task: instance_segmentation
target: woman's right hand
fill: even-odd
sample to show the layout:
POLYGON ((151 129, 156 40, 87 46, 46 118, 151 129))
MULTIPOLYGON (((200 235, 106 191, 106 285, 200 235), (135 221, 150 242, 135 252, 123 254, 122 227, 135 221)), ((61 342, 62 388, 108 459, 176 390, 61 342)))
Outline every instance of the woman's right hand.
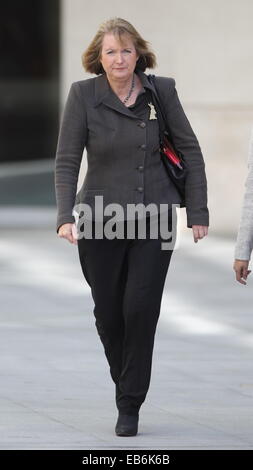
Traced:
POLYGON ((247 276, 251 273, 251 270, 248 270, 249 260, 243 260, 235 259, 234 263, 233 268, 236 274, 236 280, 240 283, 246 285, 247 276))
POLYGON ((61 238, 65 238, 71 243, 75 243, 73 244, 77 245, 77 235, 76 224, 74 223, 66 223, 62 225, 61 225, 58 231, 58 236, 61 238))

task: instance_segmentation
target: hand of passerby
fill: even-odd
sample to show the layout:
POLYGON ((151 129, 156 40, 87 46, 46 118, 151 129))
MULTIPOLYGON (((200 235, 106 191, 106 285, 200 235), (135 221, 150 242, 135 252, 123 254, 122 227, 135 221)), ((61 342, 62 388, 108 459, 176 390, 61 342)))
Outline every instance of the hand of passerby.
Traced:
POLYGON ((208 226, 198 225, 192 225, 192 230, 195 244, 196 243, 198 242, 198 239, 201 239, 208 234, 208 226))
POLYGON ((233 266, 236 276, 236 280, 240 283, 246 285, 247 276, 251 273, 251 270, 248 270, 249 260, 243 260, 235 259, 233 266))
POLYGON ((74 244, 77 245, 77 235, 76 224, 74 223, 68 223, 61 225, 58 232, 58 236, 61 238, 66 238, 69 242, 74 244))

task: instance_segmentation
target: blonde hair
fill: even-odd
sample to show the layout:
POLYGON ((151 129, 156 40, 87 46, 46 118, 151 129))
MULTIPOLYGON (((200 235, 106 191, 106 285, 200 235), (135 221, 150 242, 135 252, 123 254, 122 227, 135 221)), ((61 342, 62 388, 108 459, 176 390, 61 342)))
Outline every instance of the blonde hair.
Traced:
POLYGON ((104 69, 100 61, 102 49, 103 38, 106 33, 113 33, 122 45, 124 42, 124 35, 129 34, 135 46, 137 55, 140 55, 136 63, 135 71, 138 69, 144 71, 148 68, 154 68, 157 64, 155 55, 149 47, 149 42, 143 39, 131 23, 121 18, 115 17, 101 23, 101 24, 95 36, 87 48, 83 53, 81 57, 82 59, 82 64, 86 72, 93 73, 98 75, 104 72, 104 69))

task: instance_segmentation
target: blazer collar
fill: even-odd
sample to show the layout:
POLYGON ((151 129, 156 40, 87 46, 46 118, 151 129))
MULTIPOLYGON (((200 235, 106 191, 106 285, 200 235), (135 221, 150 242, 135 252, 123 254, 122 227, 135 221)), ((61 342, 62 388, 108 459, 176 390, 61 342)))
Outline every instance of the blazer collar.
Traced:
MULTIPOLYGON (((108 80, 105 71, 104 73, 95 78, 95 98, 94 107, 98 106, 101 102, 117 111, 122 113, 133 118, 140 118, 132 112, 134 111, 129 110, 114 92, 111 87, 108 80)), ((144 88, 148 88, 155 93, 154 87, 149 81, 147 76, 142 70, 137 70, 136 72, 140 79, 144 88)))

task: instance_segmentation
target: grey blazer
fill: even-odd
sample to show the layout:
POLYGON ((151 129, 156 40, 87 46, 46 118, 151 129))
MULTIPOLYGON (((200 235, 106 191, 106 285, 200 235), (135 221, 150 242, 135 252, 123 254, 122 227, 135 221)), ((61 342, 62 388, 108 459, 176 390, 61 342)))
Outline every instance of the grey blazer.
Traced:
MULTIPOLYGON (((75 205, 83 202, 88 203, 94 212, 95 195, 103 195, 103 206, 112 203, 119 203, 125 209, 128 204, 146 203, 147 192, 154 203, 181 203, 181 198, 176 188, 164 172, 161 178, 161 166, 163 166, 159 153, 158 120, 145 121, 125 106, 110 87, 106 74, 101 75, 72 83, 62 115, 56 151, 55 168, 55 188, 58 213, 56 227, 57 232, 62 224, 75 222, 73 211, 75 205), (78 177, 83 151, 86 146, 87 152, 87 172, 81 190, 76 194, 78 177), (150 139, 153 143, 150 149, 150 139)), ((167 122, 172 136, 175 149, 181 152, 189 163, 189 171, 186 183, 186 203, 187 227, 191 228, 193 224, 209 225, 209 214, 207 206, 207 184, 204 159, 197 139, 185 114, 177 94, 174 78, 158 77, 156 82, 165 107, 167 122)), ((145 89, 153 88, 144 72, 138 70, 137 72, 145 89)))

